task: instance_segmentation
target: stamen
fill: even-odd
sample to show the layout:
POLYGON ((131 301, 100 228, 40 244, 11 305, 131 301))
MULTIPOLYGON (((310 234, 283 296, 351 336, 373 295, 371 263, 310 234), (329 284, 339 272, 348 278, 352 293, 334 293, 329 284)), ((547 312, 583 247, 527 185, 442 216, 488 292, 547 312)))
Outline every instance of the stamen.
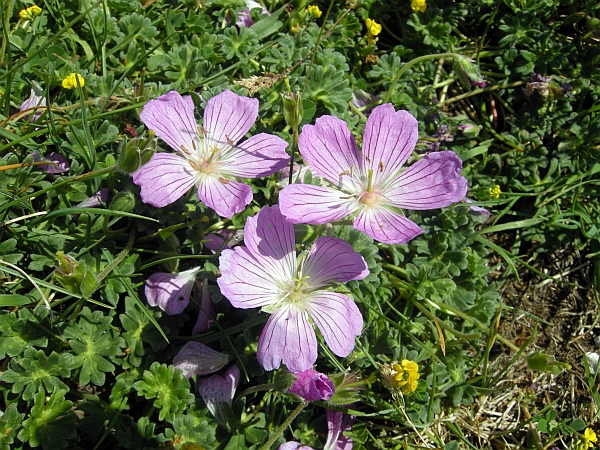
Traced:
POLYGON ((339 174, 340 177, 346 175, 350 174, 349 173, 348 171, 344 171, 339 174))
POLYGON ((203 136, 205 137, 207 136, 207 132, 205 128, 202 126, 200 126, 200 130, 203 136))
POLYGON ((384 171, 384 165, 382 161, 380 161, 379 164, 379 171, 382 172, 384 171))
POLYGON ((229 136, 227 134, 225 135, 227 143, 232 146, 234 145, 233 139, 232 141, 229 136))
POLYGON ((219 177, 219 181, 223 184, 229 184, 229 180, 226 179, 222 177, 219 177))
POLYGON ((182 145, 181 144, 180 148, 183 153, 187 155, 188 155, 192 154, 182 145))
POLYGON ((368 171, 368 179, 367 192, 371 192, 372 188, 373 178, 373 171, 374 170, 370 169, 368 171))
POLYGON ((188 162, 193 169, 200 172, 201 170, 202 172, 200 164, 192 160, 188 160, 188 162))

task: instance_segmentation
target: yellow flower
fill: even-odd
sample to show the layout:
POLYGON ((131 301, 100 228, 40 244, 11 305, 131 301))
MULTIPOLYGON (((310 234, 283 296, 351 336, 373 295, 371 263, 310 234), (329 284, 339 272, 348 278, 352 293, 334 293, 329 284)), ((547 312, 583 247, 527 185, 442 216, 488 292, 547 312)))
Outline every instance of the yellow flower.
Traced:
POLYGON ((77 87, 79 82, 79 86, 83 87, 85 84, 84 78, 79 74, 77 73, 72 73, 66 77, 62 82, 62 86, 66 89, 70 89, 75 88, 77 87))
POLYGON ((489 188, 488 191, 489 196, 494 199, 498 199, 499 198, 502 191, 499 185, 495 185, 493 188, 489 188))
POLYGON ((580 436, 574 447, 577 450, 587 450, 590 448, 594 447, 594 443, 598 442, 598 439, 594 431, 590 428, 586 428, 584 434, 580 436))
POLYGON ((307 8, 308 12, 311 17, 315 19, 321 17, 322 13, 318 6, 314 5, 309 5, 307 8))
POLYGON ((32 6, 27 8, 20 11, 19 14, 20 18, 26 20, 31 20, 37 16, 41 14, 42 10, 41 8, 35 5, 32 6))
POLYGON ((373 36, 377 36, 382 30, 382 26, 374 21, 368 18, 365 20, 367 29, 369 35, 373 36))
POLYGON ((423 13, 426 11, 427 7, 426 0, 411 0, 411 9, 415 12, 419 12, 423 13))
POLYGON ((392 367, 397 373, 392 380, 392 387, 401 389, 402 393, 405 394, 416 391, 420 376, 417 363, 413 361, 404 359, 400 364, 396 364, 392 367))

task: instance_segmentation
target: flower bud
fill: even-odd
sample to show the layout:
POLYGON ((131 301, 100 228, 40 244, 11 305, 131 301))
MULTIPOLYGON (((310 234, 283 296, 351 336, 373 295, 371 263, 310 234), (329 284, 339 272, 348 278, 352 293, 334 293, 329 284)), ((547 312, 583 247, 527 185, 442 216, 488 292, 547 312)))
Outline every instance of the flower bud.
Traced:
POLYGON ((301 397, 306 401, 329 400, 333 395, 335 391, 335 387, 332 381, 325 375, 312 369, 310 369, 300 372, 294 373, 294 376, 297 378, 287 391, 289 393, 295 394, 301 397))
POLYGON ((455 58, 454 63, 454 70, 463 84, 467 87, 474 85, 480 88, 484 88, 486 84, 482 76, 479 71, 478 67, 469 59, 461 55, 460 55, 455 58))
POLYGON ((99 286, 99 282, 96 277, 95 273, 89 268, 85 262, 76 260, 62 251, 58 251, 56 255, 60 264, 55 270, 54 274, 56 278, 62 286, 74 294, 88 299, 99 286))
POLYGON ((117 162, 117 166, 119 169, 131 174, 136 171, 139 167, 147 162, 155 152, 156 148, 156 142, 154 139, 154 134, 150 129, 148 138, 134 138, 129 140, 125 140, 121 147, 119 156, 117 162))
POLYGON ((303 114, 303 110, 302 101, 296 92, 291 93, 283 95, 284 113, 284 117, 287 124, 288 125, 293 128, 297 127, 300 122, 301 122, 303 114))

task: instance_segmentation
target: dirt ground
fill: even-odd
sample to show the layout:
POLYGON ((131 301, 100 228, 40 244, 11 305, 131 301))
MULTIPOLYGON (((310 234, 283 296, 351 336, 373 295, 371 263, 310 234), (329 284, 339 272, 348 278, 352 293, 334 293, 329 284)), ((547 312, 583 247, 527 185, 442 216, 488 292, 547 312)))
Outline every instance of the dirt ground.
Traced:
MULTIPOLYGON (((526 357, 534 352, 543 352, 571 365, 571 369, 557 375, 532 371, 527 366, 525 358, 521 358, 510 367, 497 383, 498 391, 480 397, 475 405, 459 410, 452 419, 475 447, 483 449, 565 449, 570 448, 571 439, 551 441, 546 434, 537 433, 537 415, 552 410, 557 411, 556 421, 564 420, 567 424, 577 417, 591 426, 594 412, 593 401, 587 384, 583 362, 586 352, 600 351, 600 333, 598 300, 595 296, 592 284, 592 263, 574 249, 568 248, 551 255, 536 255, 525 262, 553 279, 536 274, 523 266, 519 267, 519 280, 511 274, 501 289, 503 308, 498 333, 521 348, 531 338, 537 323, 536 335, 523 353, 526 357)), ((515 353, 497 341, 492 350, 493 359, 490 372, 491 377, 506 365, 515 353)), ((507 266, 499 256, 492 256, 492 264, 499 263, 501 268, 492 275, 501 278, 507 266)))

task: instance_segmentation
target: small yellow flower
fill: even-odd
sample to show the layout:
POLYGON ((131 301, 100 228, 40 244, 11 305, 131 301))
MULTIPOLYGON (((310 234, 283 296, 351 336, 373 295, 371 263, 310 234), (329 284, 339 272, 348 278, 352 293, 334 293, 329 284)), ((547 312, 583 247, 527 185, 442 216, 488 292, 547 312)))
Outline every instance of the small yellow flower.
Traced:
POLYGON ((84 78, 79 74, 77 73, 72 73, 66 77, 62 82, 62 86, 66 89, 72 89, 77 87, 79 82, 79 86, 83 87, 85 84, 84 78))
POLYGON ((499 185, 495 185, 493 188, 489 188, 488 191, 489 196, 494 199, 498 199, 499 198, 502 191, 499 185))
POLYGON ((413 361, 404 359, 400 364, 396 364, 392 367, 397 373, 392 380, 392 387, 401 389, 402 393, 405 394, 416 391, 420 376, 417 363, 413 361))
POLYGON ((574 447, 577 450, 587 450, 594 447, 594 443, 598 441, 596 434, 591 428, 586 428, 584 434, 580 436, 574 447))
POLYGON ((20 11, 19 14, 20 18, 26 20, 31 20, 41 14, 42 10, 41 8, 35 5, 32 6, 27 8, 20 11))
POLYGON ((321 17, 322 13, 318 6, 314 5, 309 5, 307 8, 308 12, 311 17, 315 19, 321 17))
POLYGON ((415 12, 419 12, 423 13, 426 11, 427 7, 426 0, 411 0, 411 9, 415 12))
POLYGON ((382 26, 373 20, 367 18, 365 22, 366 23, 367 31, 370 36, 377 36, 382 30, 382 26))

